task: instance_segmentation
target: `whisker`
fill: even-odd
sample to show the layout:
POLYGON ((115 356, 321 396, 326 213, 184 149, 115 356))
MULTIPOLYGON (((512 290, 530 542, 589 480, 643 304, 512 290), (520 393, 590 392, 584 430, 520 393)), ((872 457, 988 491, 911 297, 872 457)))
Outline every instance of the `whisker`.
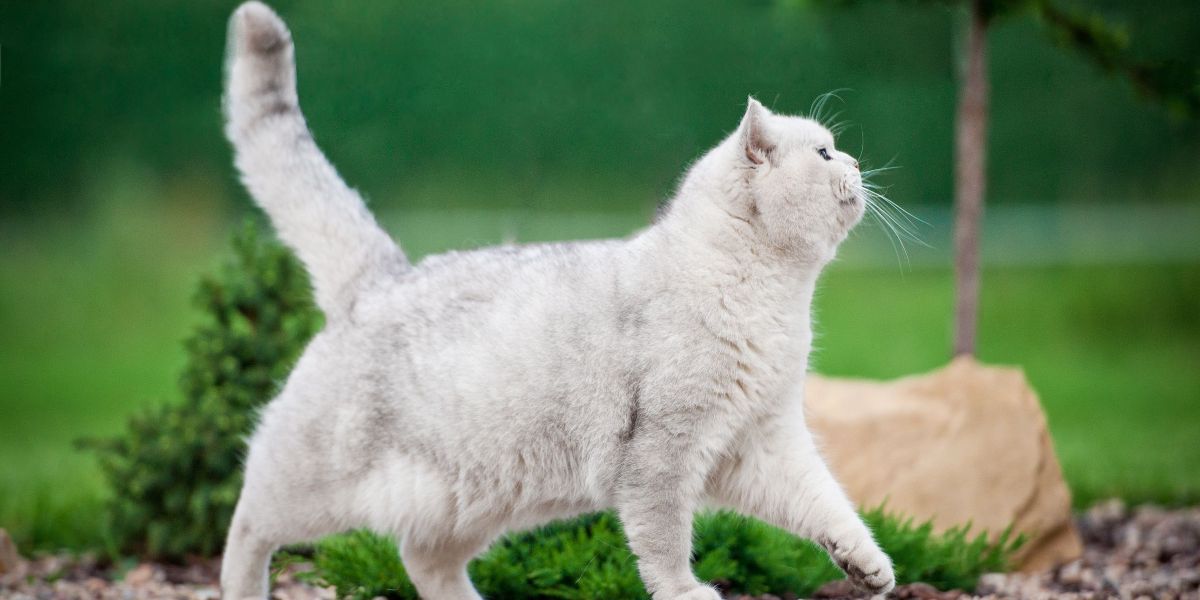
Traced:
POLYGON ((875 207, 879 214, 885 218, 892 224, 895 231, 910 240, 923 246, 930 247, 920 237, 915 230, 915 225, 910 222, 905 221, 899 217, 887 207, 876 202, 875 207))
POLYGON ((928 227, 929 223, 918 217, 887 197, 885 193, 888 188, 874 183, 871 179, 879 174, 898 169, 894 157, 883 166, 862 170, 860 187, 866 210, 873 218, 883 232, 892 246, 901 270, 907 265, 911 268, 911 257, 907 247, 906 240, 927 248, 932 247, 922 239, 918 232, 922 225, 928 227))
POLYGON ((824 111, 829 100, 832 98, 842 99, 837 93, 849 91, 847 88, 839 88, 824 93, 817 96, 812 103, 808 112, 808 117, 819 123, 823 123, 827 120, 824 116, 824 111))
POLYGON ((898 212, 898 216, 902 217, 906 221, 915 226, 915 222, 930 226, 930 224, 905 209, 890 199, 883 193, 886 189, 869 182, 864 181, 862 185, 864 191, 873 195, 881 200, 894 210, 898 212))
POLYGON ((904 209, 890 199, 876 191, 864 186, 863 190, 865 197, 873 201, 868 204, 893 226, 893 230, 899 235, 927 248, 932 247, 926 243, 916 231, 919 227, 918 223, 929 227, 928 223, 904 209))
POLYGON ((864 179, 865 179, 876 174, 894 170, 897 170, 901 167, 895 166, 885 166, 881 167, 873 168, 862 171, 862 175, 864 179))
POLYGON ((877 191, 871 189, 871 193, 875 194, 892 208, 900 213, 898 214, 915 227, 915 222, 923 224, 927 226, 931 226, 928 222, 913 214, 901 206, 877 191))
POLYGON ((898 232, 894 223, 882 213, 876 212, 875 214, 877 221, 884 224, 885 230, 900 263, 901 256, 903 260, 901 266, 905 264, 911 265, 911 258, 904 240, 904 235, 898 232))
POLYGON ((868 197, 866 203, 867 213, 871 215, 880 228, 885 233, 885 237, 889 242, 898 261, 898 264, 903 270, 904 262, 910 260, 906 248, 904 248, 903 242, 895 232, 891 225, 881 214, 877 209, 872 201, 868 197), (903 252, 903 260, 901 257, 901 252, 903 252))

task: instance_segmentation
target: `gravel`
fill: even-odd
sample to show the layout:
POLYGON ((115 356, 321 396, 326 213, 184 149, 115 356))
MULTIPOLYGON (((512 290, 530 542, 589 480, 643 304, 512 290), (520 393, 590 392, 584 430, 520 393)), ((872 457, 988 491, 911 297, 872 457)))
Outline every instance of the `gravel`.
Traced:
MULTIPOLYGON (((1115 499, 1095 506, 1076 518, 1086 548, 1081 558, 1051 570, 1034 574, 989 574, 982 577, 975 591, 939 590, 922 583, 900 586, 887 597, 902 600, 1038 600, 1045 599, 1200 600, 1200 507, 1172 510, 1147 505, 1131 509, 1115 499)), ((0 597, 20 600, 71 599, 139 600, 144 599, 217 600, 217 562, 209 560, 182 567, 144 563, 122 572, 99 565, 93 557, 42 556, 32 560, 17 560, 15 567, 0 576, 0 597)), ((289 566, 277 575, 272 596, 279 600, 331 600, 336 597, 332 589, 320 588, 297 581, 295 574, 309 568, 302 563, 289 566)), ((824 600, 868 598, 841 580, 822 587, 812 598, 824 600)), ((789 600, 795 596, 758 596, 730 596, 735 600, 789 600)))
MULTIPOLYGON (((77 557, 62 556, 42 556, 37 559, 19 562, 14 570, 0 575, 0 598, 15 600, 82 600, 86 599, 125 600, 173 599, 180 600, 218 600, 220 595, 217 583, 220 563, 214 560, 200 561, 184 566, 141 563, 124 572, 99 565, 90 554, 77 557)), ((311 568, 303 563, 296 563, 286 568, 276 576, 272 597, 278 600, 335 600, 333 588, 319 588, 296 581, 295 574, 311 568)))
POLYGON ((1081 558, 1047 572, 1035 574, 985 575, 980 582, 976 593, 998 598, 1050 598, 1079 599, 1102 598, 1181 600, 1200 600, 1200 507, 1173 511, 1153 506, 1144 506, 1131 510, 1119 501, 1108 501, 1092 508, 1078 518, 1077 523, 1086 548, 1081 558))

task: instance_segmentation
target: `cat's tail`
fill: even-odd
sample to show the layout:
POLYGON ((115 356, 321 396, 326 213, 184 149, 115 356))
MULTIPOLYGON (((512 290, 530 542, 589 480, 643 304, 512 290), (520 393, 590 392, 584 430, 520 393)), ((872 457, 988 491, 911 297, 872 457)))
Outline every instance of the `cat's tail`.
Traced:
POLYGON ((293 45, 287 26, 269 7, 253 0, 240 6, 231 17, 226 63, 226 85, 224 103, 226 134, 235 148, 236 165, 249 192, 268 215, 283 241, 295 251, 310 273, 317 304, 330 318, 352 306, 356 296, 380 277, 409 268, 403 252, 377 224, 359 194, 346 185, 312 139, 298 104, 293 45))

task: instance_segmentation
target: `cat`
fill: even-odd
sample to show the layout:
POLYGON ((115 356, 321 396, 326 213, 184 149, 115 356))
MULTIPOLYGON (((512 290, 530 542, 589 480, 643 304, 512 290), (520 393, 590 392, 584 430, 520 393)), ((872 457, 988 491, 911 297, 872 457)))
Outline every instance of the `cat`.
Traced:
POLYGON ((774 114, 751 97, 737 129, 690 168, 669 205, 651 226, 623 240, 499 247, 433 256, 412 265, 318 149, 299 110, 291 34, 276 14, 260 2, 247 2, 231 18, 225 102, 226 128, 244 184, 311 275, 316 302, 326 315, 326 326, 309 344, 277 397, 265 407, 249 443, 244 483, 227 538, 220 580, 226 598, 266 598, 270 555, 278 547, 357 527, 396 536, 407 573, 423 599, 480 599, 467 576, 466 564, 503 533, 586 512, 615 507, 638 563, 639 575, 655 600, 713 600, 721 597, 689 570, 693 513, 703 506, 728 507, 818 542, 856 585, 877 594, 894 587, 893 568, 822 459, 803 415, 803 389, 811 343, 810 306, 818 274, 863 215, 866 200, 857 161, 835 148, 832 134, 812 119, 774 114))

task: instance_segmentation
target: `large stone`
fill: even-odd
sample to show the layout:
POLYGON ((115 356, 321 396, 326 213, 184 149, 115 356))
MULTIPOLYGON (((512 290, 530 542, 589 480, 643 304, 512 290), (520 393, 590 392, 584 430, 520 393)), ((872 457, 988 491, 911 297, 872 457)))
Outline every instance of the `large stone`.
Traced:
POLYGON ((1000 532, 1011 524, 1028 539, 1015 557, 1016 567, 1024 571, 1040 570, 1080 556, 1083 548, 1072 520, 1070 493, 1064 482, 1039 401, 1020 370, 981 365, 972 359, 960 358, 936 372, 885 382, 809 377, 807 389, 807 417, 837 478, 860 507, 872 508, 885 503, 888 510, 921 520, 932 519, 936 530, 971 523, 974 531, 1000 532))

